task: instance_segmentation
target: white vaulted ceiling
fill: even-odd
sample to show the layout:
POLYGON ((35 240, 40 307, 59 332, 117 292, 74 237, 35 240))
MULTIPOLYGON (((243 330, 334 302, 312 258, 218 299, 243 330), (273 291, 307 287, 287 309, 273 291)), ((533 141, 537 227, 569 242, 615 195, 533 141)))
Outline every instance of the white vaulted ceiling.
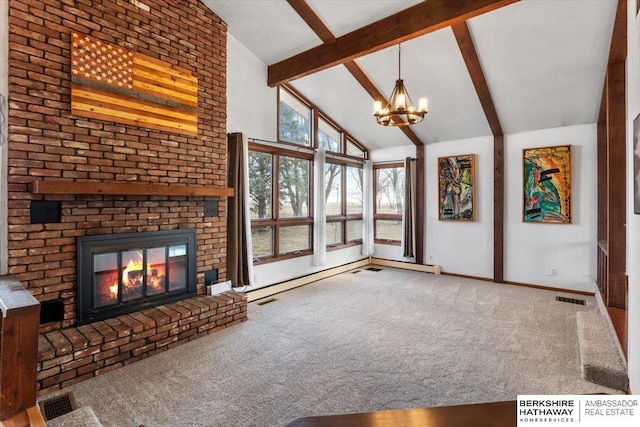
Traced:
MULTIPOLYGON (((592 123, 597 119, 616 9, 618 0, 523 0, 470 19, 468 25, 503 131, 507 134, 545 128, 592 123)), ((413 100, 425 95, 429 98, 429 112, 423 122, 410 128, 425 143, 491 135, 491 131, 453 32, 450 26, 402 43, 402 76, 413 100)), ((201 0, 228 25, 228 31, 266 65, 272 65, 323 43, 285 0, 201 0)), ((341 64, 289 82, 292 86, 336 121, 351 134, 371 149, 411 144, 410 140, 396 128, 384 128, 375 124, 372 114, 372 98, 341 64)), ((421 2, 412 0, 307 0, 308 5, 337 38, 421 2)), ((388 97, 397 76, 397 45, 355 59, 381 93, 388 97)))

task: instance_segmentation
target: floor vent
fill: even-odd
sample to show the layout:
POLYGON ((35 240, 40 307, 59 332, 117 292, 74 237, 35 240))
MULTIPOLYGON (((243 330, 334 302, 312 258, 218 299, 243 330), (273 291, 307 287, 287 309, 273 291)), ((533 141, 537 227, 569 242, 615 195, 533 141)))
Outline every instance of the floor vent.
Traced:
POLYGON ((374 272, 378 272, 383 270, 382 268, 370 267, 369 266, 366 270, 372 271, 374 272))
POLYGON ((586 305, 586 301, 587 300, 570 298, 558 296, 556 298, 557 301, 575 304, 580 305, 586 305))
POLYGON ((257 305, 264 305, 277 301, 277 299, 275 298, 270 298, 259 302, 257 302, 257 305))
POLYGON ((53 419, 74 411, 78 408, 73 394, 70 392, 38 402, 42 414, 46 421, 49 421, 53 419))

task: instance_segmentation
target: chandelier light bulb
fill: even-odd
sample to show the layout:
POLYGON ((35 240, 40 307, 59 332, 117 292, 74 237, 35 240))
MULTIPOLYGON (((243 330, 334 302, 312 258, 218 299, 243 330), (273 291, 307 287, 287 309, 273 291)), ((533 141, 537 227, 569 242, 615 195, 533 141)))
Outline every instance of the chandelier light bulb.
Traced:
POLYGON ((422 112, 426 112, 428 108, 428 101, 426 97, 423 97, 419 99, 418 104, 418 111, 422 112))

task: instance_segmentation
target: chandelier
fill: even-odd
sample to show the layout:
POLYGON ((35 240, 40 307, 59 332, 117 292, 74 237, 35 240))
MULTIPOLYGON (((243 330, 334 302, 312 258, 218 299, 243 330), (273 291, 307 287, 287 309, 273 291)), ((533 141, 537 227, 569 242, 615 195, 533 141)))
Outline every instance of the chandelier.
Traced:
POLYGON ((401 77, 401 52, 399 43, 398 48, 399 53, 398 58, 398 78, 392 93, 384 108, 381 101, 374 101, 374 116, 378 124, 385 126, 407 126, 421 122, 427 112, 428 104, 427 98, 423 97, 418 100, 418 109, 415 108, 401 77))

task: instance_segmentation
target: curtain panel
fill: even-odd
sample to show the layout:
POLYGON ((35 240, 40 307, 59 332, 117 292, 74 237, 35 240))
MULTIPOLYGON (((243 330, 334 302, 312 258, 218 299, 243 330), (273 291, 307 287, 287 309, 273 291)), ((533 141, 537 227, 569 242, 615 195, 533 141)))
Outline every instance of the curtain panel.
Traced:
POLYGON ((402 243, 403 251, 403 257, 408 258, 415 258, 415 209, 416 187, 416 182, 415 159, 407 157, 404 164, 405 172, 404 195, 403 224, 402 223, 403 231, 402 243))
POLYGON ((253 274, 250 205, 248 157, 248 140, 245 134, 239 133, 230 133, 228 137, 228 186, 234 189, 234 196, 227 199, 228 212, 227 221, 228 236, 227 241, 227 279, 231 281, 233 287, 251 286, 253 274))
POLYGON ((324 197, 325 193, 325 174, 326 154, 325 150, 319 149, 314 152, 314 179, 313 183, 314 199, 314 244, 312 260, 312 265, 315 267, 324 266, 326 263, 326 210, 325 206, 326 202, 324 197))

